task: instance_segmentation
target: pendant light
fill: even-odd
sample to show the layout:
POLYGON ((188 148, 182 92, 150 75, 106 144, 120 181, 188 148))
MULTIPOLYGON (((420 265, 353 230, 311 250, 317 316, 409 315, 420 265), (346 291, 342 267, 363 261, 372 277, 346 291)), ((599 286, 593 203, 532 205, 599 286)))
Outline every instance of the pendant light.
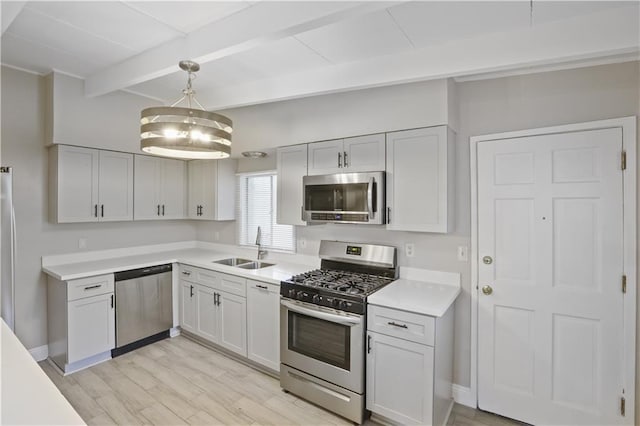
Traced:
POLYGON ((153 107, 144 109, 141 113, 140 142, 142 151, 159 156, 188 159, 218 159, 230 157, 231 144, 232 120, 222 115, 207 111, 195 98, 195 92, 192 87, 192 81, 200 68, 199 64, 192 61, 184 60, 179 62, 179 67, 188 73, 187 87, 182 91, 183 96, 170 106, 153 107), (182 102, 186 102, 186 107, 177 106, 182 102))

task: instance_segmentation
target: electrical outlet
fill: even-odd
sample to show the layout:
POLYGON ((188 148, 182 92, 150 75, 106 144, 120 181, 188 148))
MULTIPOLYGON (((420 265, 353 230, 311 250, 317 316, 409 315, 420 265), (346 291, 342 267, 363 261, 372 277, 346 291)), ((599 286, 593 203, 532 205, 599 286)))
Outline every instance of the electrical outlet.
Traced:
POLYGON ((78 241, 78 248, 81 249, 86 249, 87 247, 87 238, 79 238, 78 241))
POLYGON ((301 238, 300 240, 299 238, 299 247, 302 249, 306 248, 306 240, 305 238, 301 238))
POLYGON ((415 247, 414 243, 406 243, 405 246, 405 255, 408 257, 414 257, 415 247))
POLYGON ((466 246, 458 246, 457 251, 457 255, 458 261, 465 262, 469 261, 468 260, 468 247, 466 246))

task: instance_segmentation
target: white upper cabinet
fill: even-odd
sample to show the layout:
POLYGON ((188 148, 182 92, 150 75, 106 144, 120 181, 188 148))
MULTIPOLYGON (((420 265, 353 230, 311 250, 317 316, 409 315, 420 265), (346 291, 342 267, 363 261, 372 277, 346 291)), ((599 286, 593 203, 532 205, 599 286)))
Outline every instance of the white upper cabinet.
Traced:
POLYGON ((427 128, 387 133, 386 164, 387 229, 392 230, 443 233, 452 231, 454 227, 454 208, 455 156, 454 147, 455 135, 446 125, 427 128))
POLYGON ((167 159, 143 155, 135 155, 135 215, 135 220, 176 219, 186 218, 186 164, 183 160, 167 159))
POLYGON ((235 220, 235 181, 236 161, 229 159, 223 160, 192 160, 188 162, 188 217, 192 219, 225 221, 223 220, 235 220))
POLYGON ((385 171, 385 134, 379 134, 369 135, 314 143, 308 144, 308 175, 321 175, 326 174, 371 171, 385 171))
POLYGON ((52 221, 58 223, 109 221, 127 221, 133 219, 133 154, 60 145, 51 148, 49 161, 50 201, 50 216, 52 221))
POLYGON ((302 180, 307 173, 307 149, 308 145, 298 145, 283 147, 277 149, 277 224, 283 224, 305 226, 306 222, 302 220, 303 192, 302 180))

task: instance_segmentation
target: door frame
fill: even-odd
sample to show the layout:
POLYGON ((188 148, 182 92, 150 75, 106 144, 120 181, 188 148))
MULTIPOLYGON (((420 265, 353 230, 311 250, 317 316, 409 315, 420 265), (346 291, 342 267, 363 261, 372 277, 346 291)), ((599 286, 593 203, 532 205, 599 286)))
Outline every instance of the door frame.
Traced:
POLYGON ((564 125, 508 132, 470 137, 471 220, 471 344, 470 387, 466 395, 457 402, 478 407, 478 287, 478 195, 477 156, 478 144, 482 142, 525 137, 611 128, 622 128, 623 148, 626 153, 626 169, 623 174, 623 237, 624 253, 623 266, 627 281, 627 291, 624 300, 624 352, 625 373, 622 378, 625 388, 626 417, 633 422, 635 418, 636 377, 635 373, 636 355, 636 304, 637 292, 636 251, 637 237, 636 224, 637 220, 636 195, 637 178, 636 151, 637 137, 636 133, 637 121, 635 116, 564 125))

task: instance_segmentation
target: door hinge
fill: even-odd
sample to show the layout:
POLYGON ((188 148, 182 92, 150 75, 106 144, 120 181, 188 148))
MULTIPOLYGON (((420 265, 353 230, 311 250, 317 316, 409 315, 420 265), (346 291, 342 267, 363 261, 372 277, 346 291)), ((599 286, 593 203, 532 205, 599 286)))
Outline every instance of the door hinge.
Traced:
POLYGON ((627 166, 627 158, 626 151, 622 151, 621 156, 621 168, 622 170, 626 170, 627 166))
POLYGON ((622 416, 624 417, 625 415, 626 409, 625 404, 626 406, 626 402, 624 397, 621 397, 620 404, 620 411, 622 416))
POLYGON ((626 275, 623 275, 622 278, 622 292, 625 293, 626 293, 627 289, 627 279, 626 275))

